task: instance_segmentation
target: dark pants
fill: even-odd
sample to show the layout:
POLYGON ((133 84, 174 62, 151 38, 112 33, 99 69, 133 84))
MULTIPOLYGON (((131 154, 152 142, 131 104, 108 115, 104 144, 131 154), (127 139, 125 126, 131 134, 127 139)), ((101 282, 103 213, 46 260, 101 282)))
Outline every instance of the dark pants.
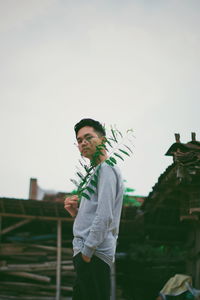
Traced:
POLYGON ((73 259, 75 269, 76 273, 76 277, 73 290, 73 300, 110 300, 110 269, 109 265, 94 255, 89 263, 85 262, 82 258, 82 254, 78 253, 73 259))

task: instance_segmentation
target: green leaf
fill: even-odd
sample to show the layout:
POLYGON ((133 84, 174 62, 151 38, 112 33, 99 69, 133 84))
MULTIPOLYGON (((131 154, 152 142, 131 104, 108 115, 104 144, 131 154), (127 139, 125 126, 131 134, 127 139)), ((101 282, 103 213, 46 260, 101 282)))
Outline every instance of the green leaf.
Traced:
POLYGON ((83 187, 86 183, 87 181, 85 179, 81 181, 79 185, 79 187, 83 187))
POLYGON ((89 191, 89 192, 93 194, 94 193, 96 192, 91 188, 89 186, 85 188, 89 191))
POLYGON ((114 166, 114 164, 108 159, 104 161, 106 162, 106 163, 111 166, 114 166))
POLYGON ((125 132, 127 133, 132 132, 133 133, 134 132, 133 129, 129 129, 125 132))
POLYGON ((100 150, 99 149, 101 150, 105 148, 105 145, 103 144, 99 144, 101 145, 96 146, 96 149, 100 150))
POLYGON ((125 147, 132 153, 134 152, 132 151, 131 148, 124 144, 125 147))
POLYGON ((106 141, 109 145, 112 149, 113 147, 110 141, 108 140, 110 139, 106 139, 106 141))
POLYGON ((85 183, 85 181, 82 181, 79 185, 79 190, 85 183))
POLYGON ((84 180, 84 176, 79 172, 77 172, 77 175, 83 180, 84 180))
POLYGON ((87 174, 90 173, 91 169, 89 166, 85 165, 83 165, 83 167, 87 174))
POLYGON ((106 149, 106 146, 104 142, 102 145, 101 143, 102 148, 106 149))
POLYGON ((89 167, 85 165, 84 168, 87 173, 91 172, 89 171, 89 167))
POLYGON ((111 159, 109 160, 115 164, 117 163, 116 159, 113 157, 108 158, 111 159))
POLYGON ((101 155, 104 156, 104 153, 99 150, 99 152, 98 150, 95 154, 96 157, 97 155, 97 157, 101 155))
POLYGON ((97 182, 94 180, 92 180, 90 181, 93 186, 96 187, 97 187, 97 182))
POLYGON ((74 184, 74 185, 78 187, 79 185, 79 184, 76 180, 72 179, 69 180, 74 184))
POLYGON ((121 149, 118 150, 120 151, 128 156, 129 156, 131 155, 127 152, 121 149))
POLYGON ((90 200, 90 199, 89 195, 83 192, 82 195, 84 197, 89 200, 90 200))
POLYGON ((126 189, 125 187, 125 192, 129 193, 130 192, 134 192, 135 190, 135 189, 127 187, 126 189))
POLYGON ((118 142, 116 136, 115 131, 111 128, 112 135, 114 139, 115 142, 117 143, 118 142))
POLYGON ((78 190, 74 190, 69 194, 73 195, 77 195, 78 194, 78 190))
POLYGON ((114 155, 118 157, 122 160, 124 161, 123 157, 117 153, 114 153, 114 155))
POLYGON ((119 134, 122 139, 123 137, 123 136, 121 132, 117 129, 116 130, 119 134))
POLYGON ((101 146, 97 148, 103 150, 104 150, 104 149, 108 151, 107 147, 106 146, 104 142, 103 144, 99 145, 101 146))
POLYGON ((81 196, 81 193, 86 189, 84 188, 80 188, 79 187, 78 192, 81 196))
POLYGON ((84 166, 83 162, 79 159, 79 164, 80 162, 81 166, 84 166))
POLYGON ((116 143, 118 142, 114 139, 110 137, 108 139, 116 143))

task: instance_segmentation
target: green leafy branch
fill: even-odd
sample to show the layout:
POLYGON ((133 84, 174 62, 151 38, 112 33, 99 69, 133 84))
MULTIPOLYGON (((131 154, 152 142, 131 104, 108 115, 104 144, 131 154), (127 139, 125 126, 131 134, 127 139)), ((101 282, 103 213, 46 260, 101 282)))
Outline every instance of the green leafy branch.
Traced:
MULTIPOLYGON (((90 200, 90 196, 85 192, 89 192, 89 194, 91 194, 95 193, 95 189, 97 188, 98 174, 100 165, 99 167, 98 165, 96 169, 95 170, 95 165, 91 163, 91 164, 89 167, 86 163, 85 159, 82 156, 82 158, 79 162, 82 168, 82 170, 78 169, 76 173, 76 181, 75 179, 71 179, 71 182, 75 184, 76 188, 76 192, 72 192, 77 194, 79 198, 84 197, 90 200), (89 187, 88 185, 90 181, 92 187, 89 187)), ((96 152, 98 153, 98 148, 96 152)))
POLYGON ((108 159, 105 162, 110 165, 113 166, 116 164, 118 159, 124 161, 124 159, 123 155, 127 156, 131 156, 133 153, 132 149, 131 149, 133 146, 133 138, 134 138, 132 129, 127 130, 126 132, 126 136, 124 137, 122 133, 115 127, 116 128, 111 127, 111 136, 106 139, 107 144, 109 145, 110 149, 108 149, 109 155, 108 159), (125 141, 127 144, 127 141, 130 145, 125 144, 125 141), (120 143, 119 141, 120 138, 120 143))
POLYGON ((126 136, 124 137, 122 133, 116 127, 111 127, 109 137, 106 137, 104 143, 100 144, 101 145, 96 146, 96 150, 92 160, 88 166, 84 157, 78 161, 82 169, 78 168, 76 175, 77 179, 70 179, 75 185, 77 189, 76 192, 79 198, 84 197, 90 201, 90 195, 95 193, 98 183, 98 175, 100 170, 101 164, 96 165, 100 157, 100 156, 104 155, 103 150, 106 150, 108 154, 108 158, 104 161, 109 165, 112 166, 116 165, 118 160, 124 161, 124 156, 131 156, 133 153, 132 149, 133 145, 133 138, 134 138, 132 129, 126 130, 126 136))

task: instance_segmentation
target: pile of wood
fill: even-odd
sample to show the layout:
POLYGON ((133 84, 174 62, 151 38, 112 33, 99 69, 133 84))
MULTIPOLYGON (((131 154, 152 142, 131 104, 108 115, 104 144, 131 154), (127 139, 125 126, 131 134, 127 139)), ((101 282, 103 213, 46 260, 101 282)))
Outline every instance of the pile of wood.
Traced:
MULTIPOLYGON (((24 243, 10 243, 4 242, 0 244, 0 299, 36 299, 40 300, 47 299, 55 299, 56 291, 56 280, 57 258, 57 249, 56 245, 49 245, 43 241, 42 244, 24 243)), ((72 248, 62 248, 61 267, 61 299, 71 299, 72 289, 75 274, 72 259, 72 248)))

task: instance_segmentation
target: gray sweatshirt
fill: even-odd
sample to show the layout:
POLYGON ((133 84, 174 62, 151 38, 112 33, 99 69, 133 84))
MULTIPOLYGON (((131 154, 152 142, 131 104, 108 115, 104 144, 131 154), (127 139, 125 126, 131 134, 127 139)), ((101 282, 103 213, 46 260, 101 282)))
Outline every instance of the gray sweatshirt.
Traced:
POLYGON ((123 198, 123 191, 124 189, 122 176, 120 170, 117 166, 110 166, 104 160, 96 169, 90 180, 88 186, 95 190, 95 193, 89 194, 90 200, 86 198, 82 197, 78 212, 74 222, 73 231, 74 236, 73 243, 74 256, 80 252, 89 257, 95 255, 97 256, 111 266, 114 261, 115 255, 117 236, 118 238, 119 227, 123 198), (95 189, 91 182, 93 179, 95 172, 97 172, 97 168, 99 168, 97 188, 95 189))

